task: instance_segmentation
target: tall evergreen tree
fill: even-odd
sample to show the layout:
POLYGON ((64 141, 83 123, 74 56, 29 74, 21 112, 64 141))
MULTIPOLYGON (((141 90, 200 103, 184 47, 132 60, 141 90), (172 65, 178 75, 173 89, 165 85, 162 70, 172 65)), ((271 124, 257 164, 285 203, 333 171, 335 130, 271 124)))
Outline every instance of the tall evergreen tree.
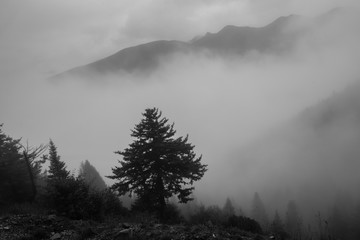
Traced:
POLYGON ((296 201, 291 200, 288 204, 286 213, 285 226, 286 230, 290 235, 292 238, 293 239, 301 239, 302 227, 302 221, 300 216, 298 212, 297 206, 295 202, 296 201))
POLYGON ((265 231, 268 227, 269 223, 265 207, 258 193, 256 192, 255 192, 252 204, 252 218, 258 222, 265 231))
POLYGON ((84 180, 86 184, 88 184, 91 189, 100 191, 106 189, 106 185, 103 179, 100 175, 99 173, 93 165, 92 166, 88 160, 87 160, 83 162, 82 162, 80 166, 79 173, 79 177, 83 179, 84 180))
POLYGON ((5 203, 21 201, 26 199, 26 188, 30 188, 30 185, 28 183, 28 174, 25 163, 22 158, 22 155, 20 151, 21 147, 20 143, 20 139, 16 140, 5 134, 2 130, 2 124, 0 124, 0 203, 5 203))
POLYGON ((156 211, 163 217, 167 199, 175 194, 181 203, 185 203, 192 199, 190 195, 195 187, 190 186, 193 182, 201 179, 206 171, 206 165, 201 164, 201 156, 197 157, 193 150, 194 146, 188 142, 188 136, 175 138, 174 124, 168 124, 168 119, 162 117, 161 112, 156 108, 151 109, 146 109, 143 114, 143 118, 140 123, 136 125, 130 136, 136 139, 123 151, 117 151, 116 153, 123 156, 123 160, 118 162, 122 165, 112 169, 113 173, 109 178, 119 180, 111 187, 117 190, 122 196, 128 192, 137 194, 138 199, 137 204, 147 209, 156 211))
POLYGON ((40 144, 40 147, 32 148, 28 146, 24 146, 20 143, 20 139, 14 139, 2 132, 2 124, 0 124, 0 202, 8 203, 28 201, 33 201, 37 192, 36 180, 39 178, 41 170, 41 164, 45 161, 37 159, 47 147, 40 144))
POLYGON ((31 202, 34 201, 36 196, 38 192, 38 188, 41 184, 40 182, 45 180, 43 179, 41 173, 42 169, 42 165, 44 164, 46 160, 46 156, 41 154, 47 149, 47 145, 41 145, 37 147, 30 147, 27 143, 26 146, 22 145, 22 154, 27 170, 31 186, 32 191, 32 195, 30 199, 31 202), (42 155, 40 159, 38 158, 42 155))
POLYGON ((48 174, 48 178, 51 180, 55 180, 55 181, 59 180, 63 180, 68 178, 70 174, 70 172, 66 170, 66 167, 65 162, 64 162, 60 160, 60 156, 58 155, 56 146, 55 145, 51 139, 50 138, 49 145, 49 158, 50 164, 48 174))

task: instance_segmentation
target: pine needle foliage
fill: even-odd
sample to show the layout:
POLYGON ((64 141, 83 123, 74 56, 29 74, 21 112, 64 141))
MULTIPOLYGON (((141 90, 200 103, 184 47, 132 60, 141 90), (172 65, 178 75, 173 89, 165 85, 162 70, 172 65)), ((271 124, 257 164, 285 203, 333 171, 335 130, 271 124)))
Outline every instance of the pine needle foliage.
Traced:
POLYGON ((121 166, 112 169, 113 173, 109 178, 119 180, 112 187, 122 195, 129 193, 135 193, 138 198, 137 204, 142 206, 148 210, 154 210, 160 212, 160 217, 165 209, 167 199, 175 195, 178 199, 180 203, 185 203, 193 199, 190 196, 194 189, 191 185, 202 178, 207 169, 207 165, 200 164, 202 157, 197 157, 193 150, 194 146, 188 142, 188 136, 175 138, 174 123, 170 125, 167 118, 162 117, 162 113, 156 108, 146 109, 143 114, 143 119, 135 127, 132 131, 131 136, 136 139, 123 151, 117 151, 116 154, 122 155, 123 159, 119 161, 121 166))
POLYGON ((66 170, 66 166, 65 162, 61 161, 60 158, 60 157, 57 152, 57 149, 53 141, 50 138, 49 145, 49 157, 48 157, 50 162, 49 171, 48 170, 49 175, 48 176, 49 180, 53 180, 57 181, 66 179, 69 177, 70 173, 70 172, 66 170))

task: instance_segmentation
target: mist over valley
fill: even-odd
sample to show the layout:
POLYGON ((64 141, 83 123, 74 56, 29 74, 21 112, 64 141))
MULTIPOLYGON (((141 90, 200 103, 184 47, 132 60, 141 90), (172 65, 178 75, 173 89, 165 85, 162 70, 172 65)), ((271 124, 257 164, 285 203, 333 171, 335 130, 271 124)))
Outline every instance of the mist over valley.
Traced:
MULTIPOLYGON (((114 151, 123 151, 132 141, 131 130, 141 120, 144 109, 157 107, 175 128, 177 137, 188 135, 196 153, 209 168, 203 178, 195 183, 194 196, 196 200, 190 204, 218 205, 222 207, 228 197, 237 210, 251 218, 254 193, 258 193, 265 207, 270 222, 277 211, 284 219, 289 201, 295 201, 305 229, 309 223, 315 230, 317 223, 316 215, 320 212, 324 219, 331 219, 334 207, 343 208, 344 219, 360 205, 359 178, 360 160, 360 73, 358 65, 360 58, 358 22, 360 21, 358 3, 351 1, 318 4, 313 8, 295 1, 293 7, 288 6, 281 11, 265 11, 264 5, 248 4, 260 14, 244 14, 241 22, 229 21, 237 18, 230 5, 216 1, 212 3, 214 14, 207 18, 200 14, 202 8, 207 9, 200 1, 195 1, 199 16, 189 10, 187 2, 179 11, 189 14, 185 21, 199 17, 198 25, 194 24, 195 34, 189 23, 185 27, 173 20, 175 30, 168 28, 169 35, 154 27, 153 35, 139 37, 142 27, 131 21, 131 16, 147 16, 141 7, 127 3, 127 20, 118 20, 118 31, 124 31, 124 37, 115 41, 112 24, 120 17, 103 6, 103 11, 114 18, 99 18, 102 28, 93 23, 94 38, 78 37, 72 33, 88 25, 80 21, 73 24, 73 29, 53 18, 51 24, 38 24, 32 32, 15 33, 12 29, 20 24, 7 14, 8 24, 0 25, 4 39, 0 41, 2 51, 0 71, 0 105, 2 129, 7 134, 35 146, 53 140, 56 144, 58 152, 70 172, 78 174, 80 163, 88 159, 109 186, 115 182, 107 177, 122 158, 114 151), (216 23, 216 15, 221 26, 204 28, 205 22, 216 23), (134 32, 125 27, 133 24, 134 32), (230 20, 226 20, 226 10, 230 20)), ((6 6, 15 11, 18 7, 7 1, 6 6)), ((151 8, 156 13, 160 5, 154 4, 151 8)), ((64 13, 68 7, 58 3, 64 13)), ((54 8, 46 4, 50 15, 54 8)), ((81 11, 81 15, 86 19, 87 13, 81 11)))

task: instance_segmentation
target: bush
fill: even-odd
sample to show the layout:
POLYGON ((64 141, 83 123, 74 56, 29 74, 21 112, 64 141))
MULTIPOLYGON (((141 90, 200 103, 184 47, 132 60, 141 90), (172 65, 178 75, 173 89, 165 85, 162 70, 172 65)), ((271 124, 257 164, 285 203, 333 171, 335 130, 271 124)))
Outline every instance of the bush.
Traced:
POLYGON ((163 223, 167 223, 172 224, 179 223, 183 221, 183 219, 178 208, 175 204, 166 204, 164 211, 162 215, 158 212, 158 208, 154 207, 155 206, 148 202, 143 198, 137 198, 131 206, 131 211, 137 215, 140 213, 148 212, 147 213, 163 223))
POLYGON ((104 214, 107 215, 128 215, 128 209, 123 206, 122 203, 117 195, 110 189, 104 189, 106 190, 102 191, 102 195, 104 208, 104 214))
POLYGON ((141 212, 148 211, 152 213, 157 212, 157 211, 159 208, 160 207, 155 204, 156 203, 156 199, 152 196, 148 194, 141 197, 137 197, 133 203, 131 205, 131 211, 137 212, 141 212))
POLYGON ((202 224, 209 223, 217 225, 220 225, 226 222, 226 216, 224 215, 222 210, 217 206, 211 206, 207 208, 203 207, 205 206, 200 206, 199 210, 194 215, 190 216, 190 223, 197 224, 202 224))
POLYGON ((72 177, 66 179, 53 181, 49 181, 47 196, 47 200, 49 207, 55 210, 58 214, 66 216, 73 219, 83 219, 102 220, 105 215, 125 214, 126 210, 122 205, 117 196, 112 192, 110 190, 100 191, 91 190, 89 186, 81 179, 72 177))
POLYGON ((36 203, 16 203, 12 204, 0 205, 0 216, 5 215, 33 214, 41 215, 42 214, 46 214, 46 209, 42 206, 36 203))
POLYGON ((183 217, 182 217, 178 208, 175 204, 167 204, 165 209, 164 214, 162 221, 169 224, 174 224, 179 223, 183 221, 184 221, 183 217))
POLYGON ((262 233, 262 230, 258 222, 252 219, 242 216, 236 216, 234 215, 230 217, 229 218, 226 223, 226 226, 231 227, 235 227, 245 231, 248 231, 254 233, 262 233))
POLYGON ((51 208, 55 210, 59 214, 75 219, 87 218, 87 214, 86 211, 90 209, 87 207, 88 203, 89 188, 87 186, 82 180, 70 177, 62 180, 49 181, 48 188, 48 202, 51 208))
POLYGON ((81 218, 84 218, 96 220, 102 220, 104 216, 104 200, 101 192, 95 192, 90 191, 86 199, 87 203, 84 205, 86 208, 84 212, 82 213, 81 218))

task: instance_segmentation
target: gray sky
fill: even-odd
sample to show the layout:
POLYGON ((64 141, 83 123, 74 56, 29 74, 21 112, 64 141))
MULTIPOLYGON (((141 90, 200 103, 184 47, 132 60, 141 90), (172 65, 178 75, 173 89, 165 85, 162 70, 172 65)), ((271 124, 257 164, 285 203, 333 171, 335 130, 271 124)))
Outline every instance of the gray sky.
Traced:
POLYGON ((294 54, 285 58, 266 56, 229 61, 192 56, 178 56, 174 61, 168 62, 142 85, 133 82, 131 77, 103 85, 89 85, 79 82, 55 85, 47 82, 46 77, 73 67, 91 62, 111 54, 125 47, 160 39, 188 40, 208 32, 216 32, 228 24, 243 26, 264 26, 280 16, 292 14, 315 16, 338 6, 358 5, 356 1, 332 0, 145 0, 138 1, 126 0, 50 0, 1 0, 0 5, 0 122, 4 123, 4 131, 14 137, 28 139, 30 144, 46 143, 51 137, 59 149, 60 154, 71 170, 77 168, 86 158, 104 175, 110 174, 110 168, 114 166, 118 157, 113 152, 125 148, 130 142, 130 130, 141 119, 141 113, 147 107, 159 107, 175 126, 180 135, 190 134, 190 141, 196 145, 195 152, 203 154, 205 163, 209 164, 209 170, 203 181, 207 185, 202 188, 205 195, 218 188, 221 194, 227 194, 222 181, 227 174, 226 163, 231 151, 264 133, 271 127, 296 115, 299 111, 344 88, 348 82, 359 76, 358 64, 360 57, 358 46, 359 35, 350 30, 358 28, 357 22, 353 19, 320 31, 312 36, 306 36, 300 41, 294 54))

